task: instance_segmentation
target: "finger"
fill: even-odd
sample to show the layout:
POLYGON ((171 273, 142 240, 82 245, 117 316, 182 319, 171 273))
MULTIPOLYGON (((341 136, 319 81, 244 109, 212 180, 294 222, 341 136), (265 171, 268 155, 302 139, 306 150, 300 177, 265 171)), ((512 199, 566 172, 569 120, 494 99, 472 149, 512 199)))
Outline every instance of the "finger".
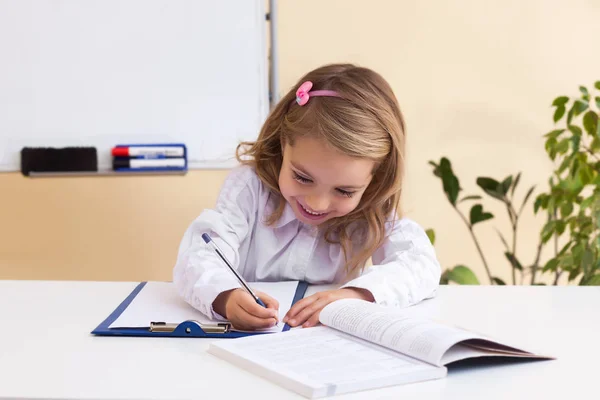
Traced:
POLYGON ((299 301, 293 305, 287 313, 283 320, 285 323, 295 318, 297 314, 307 307, 319 299, 318 294, 310 296, 299 301))
POLYGON ((264 302, 267 307, 268 308, 276 310, 280 309, 279 308, 279 301, 263 292, 256 292, 257 296, 264 302))
POLYGON ((239 305, 245 312, 249 314, 262 319, 273 318, 277 318, 277 310, 270 308, 266 308, 256 303, 253 297, 249 295, 244 297, 243 301, 240 301, 239 305))
POLYGON ((275 317, 279 322, 279 301, 274 298, 262 292, 256 292, 257 296, 261 299, 268 309, 276 310, 275 317))
POLYGON ((316 312, 302 325, 304 329, 305 328, 312 327, 317 325, 320 323, 319 318, 319 314, 320 316, 321 309, 316 312))
POLYGON ((331 300, 327 298, 321 298, 308 306, 307 306, 294 317, 287 322, 291 326, 298 326, 304 324, 309 318, 313 316, 313 314, 317 313, 317 319, 319 313, 321 309, 331 302, 331 300))
POLYGON ((267 318, 265 319, 256 317, 252 315, 247 313, 242 310, 239 315, 237 315, 234 321, 231 321, 234 327, 238 329, 248 330, 263 329, 271 328, 277 324, 276 318, 267 318))

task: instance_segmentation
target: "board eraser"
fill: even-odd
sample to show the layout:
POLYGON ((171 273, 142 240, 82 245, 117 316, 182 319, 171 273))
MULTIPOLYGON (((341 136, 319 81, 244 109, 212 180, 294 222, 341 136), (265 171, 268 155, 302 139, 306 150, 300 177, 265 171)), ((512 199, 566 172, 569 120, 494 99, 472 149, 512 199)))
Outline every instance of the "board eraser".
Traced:
POLYGON ((89 172, 98 171, 97 151, 95 147, 72 147, 58 148, 24 147, 21 151, 21 171, 23 175, 29 176, 31 172, 89 172))

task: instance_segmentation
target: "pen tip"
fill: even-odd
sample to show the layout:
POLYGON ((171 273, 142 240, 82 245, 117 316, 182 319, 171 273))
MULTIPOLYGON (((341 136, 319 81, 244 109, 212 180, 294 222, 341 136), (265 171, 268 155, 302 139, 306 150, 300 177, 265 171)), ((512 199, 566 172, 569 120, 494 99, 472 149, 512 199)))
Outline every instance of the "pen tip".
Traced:
POLYGON ((208 244, 211 240, 210 236, 206 233, 203 233, 202 236, 203 240, 208 244))

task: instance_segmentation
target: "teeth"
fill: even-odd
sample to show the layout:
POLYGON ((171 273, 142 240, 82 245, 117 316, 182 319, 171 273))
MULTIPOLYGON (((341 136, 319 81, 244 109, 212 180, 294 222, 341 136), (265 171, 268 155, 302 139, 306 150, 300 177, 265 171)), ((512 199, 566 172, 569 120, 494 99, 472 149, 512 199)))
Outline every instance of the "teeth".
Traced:
POLYGON ((301 205, 304 210, 308 213, 315 216, 319 216, 325 214, 323 213, 318 213, 312 212, 308 210, 303 206, 301 205))

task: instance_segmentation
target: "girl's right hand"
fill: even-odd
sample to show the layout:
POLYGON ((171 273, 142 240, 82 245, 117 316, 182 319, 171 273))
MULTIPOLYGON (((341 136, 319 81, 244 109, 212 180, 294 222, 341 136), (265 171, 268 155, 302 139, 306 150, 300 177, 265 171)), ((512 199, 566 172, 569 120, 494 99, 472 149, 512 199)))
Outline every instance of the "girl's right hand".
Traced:
POLYGON ((252 296, 242 289, 236 289, 222 293, 215 299, 213 306, 214 310, 225 317, 236 328, 242 330, 248 330, 265 329, 275 326, 278 322, 278 311, 279 305, 277 300, 261 292, 255 292, 258 297, 267 305, 267 309, 256 303, 252 296))

